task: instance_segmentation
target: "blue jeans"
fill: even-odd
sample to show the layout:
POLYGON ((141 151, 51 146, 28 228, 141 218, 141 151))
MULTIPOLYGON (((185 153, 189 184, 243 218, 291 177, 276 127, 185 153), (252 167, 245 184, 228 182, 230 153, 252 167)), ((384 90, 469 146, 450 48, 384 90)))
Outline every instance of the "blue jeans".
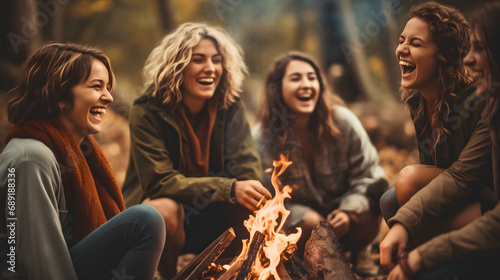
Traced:
POLYGON ((164 219, 153 207, 145 205, 136 205, 117 215, 91 233, 69 250, 78 279, 132 279, 136 280, 145 279, 153 279, 164 245, 166 233, 164 219))
POLYGON ((382 216, 386 222, 395 215, 398 210, 399 210, 400 206, 399 202, 397 198, 396 191, 395 187, 388 189, 381 197, 380 200, 380 208, 382 216))

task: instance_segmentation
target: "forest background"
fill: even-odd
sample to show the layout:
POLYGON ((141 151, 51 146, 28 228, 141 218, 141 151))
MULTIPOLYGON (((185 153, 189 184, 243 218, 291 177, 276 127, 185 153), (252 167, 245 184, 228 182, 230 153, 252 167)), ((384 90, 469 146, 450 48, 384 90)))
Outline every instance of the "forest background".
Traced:
MULTIPOLYGON (((181 23, 194 21, 224 28, 243 49, 249 70, 241 96, 247 108, 251 125, 255 125, 257 109, 263 92, 263 84, 267 71, 276 57, 291 50, 299 50, 310 54, 318 60, 326 73, 328 82, 335 92, 344 98, 350 108, 362 121, 380 155, 381 162, 391 186, 400 169, 406 165, 418 162, 414 133, 408 114, 400 104, 399 91, 400 71, 394 53, 398 43, 398 36, 406 24, 408 8, 423 1, 408 0, 191 0, 1 0, 0 8, 0 152, 4 146, 4 135, 11 125, 7 121, 6 104, 9 97, 8 92, 14 87, 23 63, 36 49, 48 42, 76 42, 101 47, 110 58, 117 78, 117 90, 112 108, 106 116, 103 131, 97 138, 110 162, 119 182, 123 182, 128 161, 129 143, 128 114, 134 99, 141 95, 144 88, 141 74, 146 58, 162 37, 181 23)), ((466 14, 488 1, 444 0, 439 2, 457 7, 466 14)))

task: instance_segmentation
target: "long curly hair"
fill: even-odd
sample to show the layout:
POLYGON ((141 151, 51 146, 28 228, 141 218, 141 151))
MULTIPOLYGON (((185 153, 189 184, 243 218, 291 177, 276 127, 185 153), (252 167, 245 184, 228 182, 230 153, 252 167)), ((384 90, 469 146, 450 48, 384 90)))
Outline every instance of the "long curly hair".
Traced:
MULTIPOLYGON (((431 125, 432 132, 436 135, 434 148, 440 141, 445 134, 451 135, 450 131, 445 128, 443 119, 447 117, 450 111, 450 103, 457 98, 456 92, 472 84, 473 81, 470 69, 464 65, 463 59, 470 49, 470 26, 464 17, 457 9, 434 2, 426 2, 411 8, 408 15, 409 19, 416 18, 424 20, 428 25, 433 39, 437 47, 437 59, 439 78, 439 94, 432 108, 433 113, 426 125, 431 125)), ((402 94, 401 96, 404 106, 413 108, 415 112, 414 121, 415 122, 425 117, 425 111, 426 103, 423 97, 417 89, 407 89, 401 88, 402 94)))
POLYGON ((327 87, 325 80, 321 70, 316 62, 306 54, 296 51, 292 51, 282 56, 277 59, 268 73, 265 84, 265 93, 263 97, 259 112, 259 122, 261 126, 261 131, 266 132, 271 132, 276 140, 273 150, 273 157, 283 154, 293 154, 296 146, 294 137, 293 126, 290 122, 293 122, 294 114, 284 101, 282 90, 282 81, 288 65, 292 61, 296 60, 305 62, 312 66, 318 79, 320 87, 318 101, 310 119, 310 126, 315 137, 320 145, 329 139, 335 139, 340 132, 338 127, 333 118, 336 105, 344 106, 345 105, 341 98, 331 92, 327 87))
POLYGON ((234 102, 239 95, 244 77, 247 72, 247 68, 244 62, 242 49, 222 29, 211 27, 201 23, 184 23, 171 33, 165 36, 156 48, 153 49, 146 62, 143 70, 143 74, 146 87, 154 86, 152 94, 163 106, 169 107, 179 103, 182 99, 181 86, 183 82, 183 71, 187 66, 191 60, 192 50, 202 39, 209 39, 213 41, 222 57, 223 75, 214 95, 223 109, 234 102))

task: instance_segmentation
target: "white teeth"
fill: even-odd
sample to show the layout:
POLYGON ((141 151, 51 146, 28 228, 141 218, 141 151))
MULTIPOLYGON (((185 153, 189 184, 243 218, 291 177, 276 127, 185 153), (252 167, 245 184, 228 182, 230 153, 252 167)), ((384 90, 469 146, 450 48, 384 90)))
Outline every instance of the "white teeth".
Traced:
POLYGON ((106 109, 104 108, 93 107, 95 108, 91 108, 90 111, 91 113, 98 114, 106 114, 106 109))
POLYGON ((414 67, 415 65, 410 63, 406 61, 401 60, 400 62, 399 60, 399 64, 403 66, 405 66, 414 67))
POLYGON ((200 82, 211 83, 215 81, 215 79, 213 78, 201 78, 197 80, 200 82))
POLYGON ((483 73, 478 71, 472 71, 472 75, 475 79, 479 79, 483 78, 483 73))

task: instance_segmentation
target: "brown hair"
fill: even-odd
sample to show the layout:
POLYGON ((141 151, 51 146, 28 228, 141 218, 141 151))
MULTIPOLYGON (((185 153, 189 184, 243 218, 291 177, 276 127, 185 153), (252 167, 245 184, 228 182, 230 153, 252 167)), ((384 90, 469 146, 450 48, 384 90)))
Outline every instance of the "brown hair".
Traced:
POLYGON ((9 94, 14 94, 13 98, 9 100, 8 107, 8 118, 11 123, 16 124, 23 123, 29 120, 38 119, 46 119, 57 117, 62 111, 59 105, 61 101, 68 105, 66 111, 72 111, 74 101, 72 92, 72 88, 83 80, 87 79, 91 71, 93 58, 103 62, 109 73, 110 92, 114 92, 115 81, 110 62, 107 56, 100 50, 96 48, 70 43, 51 43, 42 47, 33 54, 28 60, 22 73, 20 82, 18 86, 12 90, 9 94))
POLYGON ((306 62, 312 66, 318 79, 320 87, 319 97, 316 107, 311 116, 310 122, 315 138, 318 139, 318 143, 322 143, 322 140, 336 138, 340 132, 333 118, 334 112, 334 105, 345 105, 341 98, 331 93, 327 86, 321 70, 318 65, 312 58, 305 54, 297 51, 292 51, 278 58, 267 75, 265 86, 265 91, 259 113, 259 119, 262 130, 272 131, 272 133, 277 134, 278 144, 276 157, 280 153, 290 152, 293 148, 293 132, 293 125, 287 125, 285 116, 289 116, 291 112, 284 101, 282 91, 282 81, 288 65, 291 61, 296 60, 306 62), (279 113, 282 117, 273 117, 279 113), (287 128, 277 130, 276 127, 287 128))
MULTIPOLYGON (((500 81, 500 34, 498 31, 498 27, 500 24, 500 4, 499 0, 494 2, 488 3, 477 9, 471 14, 470 19, 472 30, 477 31, 479 36, 485 47, 490 69, 492 73, 492 77, 484 77, 488 79, 491 79, 493 90, 499 91, 500 87, 496 86, 500 81)), ((489 111, 490 125, 498 134, 500 127, 500 100, 495 102, 489 102, 489 111)), ((498 92, 495 95, 500 96, 498 92)))
MULTIPOLYGON (((419 18, 425 21, 428 25, 433 39, 437 47, 437 55, 439 79, 439 95, 433 105, 433 113, 431 119, 427 122, 431 124, 432 131, 437 133, 437 137, 435 140, 435 146, 439 143, 444 134, 450 134, 443 125, 443 117, 449 113, 450 109, 450 102, 457 97, 455 92, 473 83, 472 78, 469 68, 465 67, 463 60, 470 48, 470 28, 468 23, 464 17, 457 9, 434 2, 426 2, 411 8, 408 15, 409 19, 414 18, 419 18)), ((403 104, 407 107, 412 107, 415 111, 414 122, 425 117, 425 103, 423 98, 417 90, 402 89, 402 98, 403 104)))

